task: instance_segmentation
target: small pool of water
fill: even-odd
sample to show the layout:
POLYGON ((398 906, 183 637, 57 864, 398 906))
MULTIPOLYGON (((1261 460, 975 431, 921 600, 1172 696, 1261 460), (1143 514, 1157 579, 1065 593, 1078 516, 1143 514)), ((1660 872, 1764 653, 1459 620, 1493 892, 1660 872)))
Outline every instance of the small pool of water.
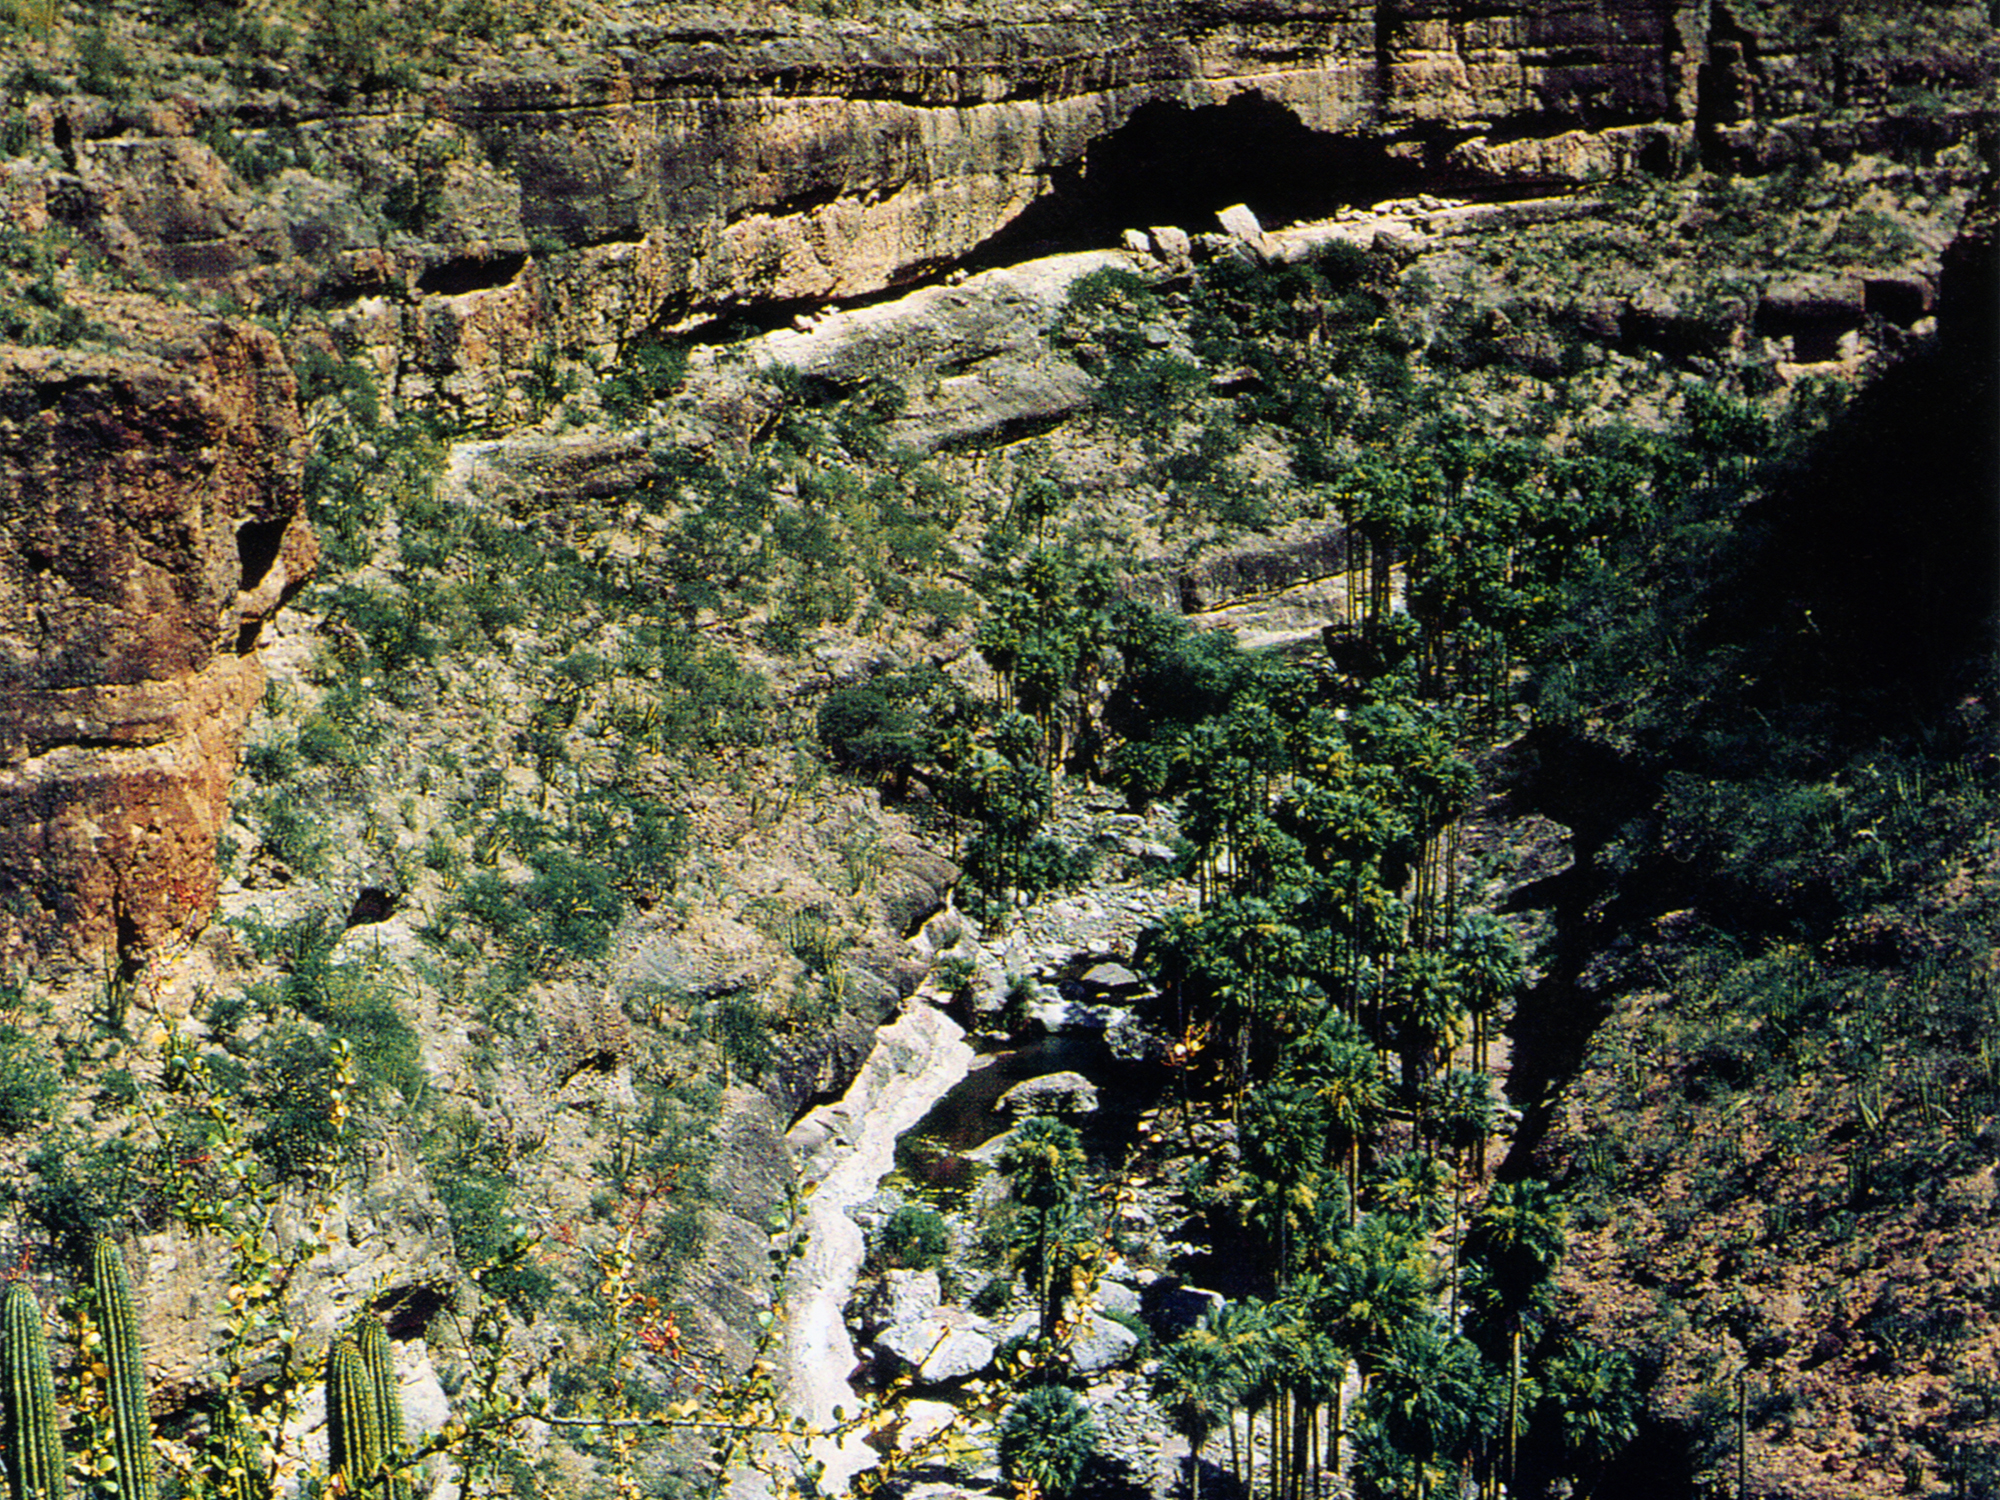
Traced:
POLYGON ((1152 1065, 1122 1061, 1114 1055, 1099 1034, 1064 1034, 1042 1037, 984 1059, 897 1143, 897 1168, 913 1182, 952 1203, 974 1185, 984 1168, 963 1155, 1006 1131, 1013 1122, 997 1103, 1006 1090, 1029 1079, 1064 1071, 1080 1073, 1098 1088, 1099 1109, 1074 1121, 1094 1164, 1114 1167, 1123 1160, 1134 1139, 1138 1118, 1156 1102, 1165 1080, 1164 1070, 1152 1065))

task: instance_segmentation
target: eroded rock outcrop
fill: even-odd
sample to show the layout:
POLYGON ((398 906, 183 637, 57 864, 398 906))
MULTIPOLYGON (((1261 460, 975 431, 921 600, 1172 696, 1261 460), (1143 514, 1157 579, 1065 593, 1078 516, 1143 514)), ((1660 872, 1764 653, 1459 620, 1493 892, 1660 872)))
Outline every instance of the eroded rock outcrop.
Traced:
POLYGON ((300 422, 294 381, 273 335, 255 325, 198 318, 155 305, 105 312, 128 320, 129 347, 112 353, 0 348, 0 523, 11 543, 0 556, 0 863, 7 899, 0 906, 0 963, 55 953, 93 957, 115 947, 124 961, 205 919, 216 887, 215 847, 244 722, 264 683, 254 648, 260 624, 312 568, 316 545, 299 515, 300 422))
MULTIPOLYGON (((636 331, 737 306, 833 302, 908 283, 969 258, 1108 244, 1132 224, 1206 225, 1217 208, 1242 202, 1271 224, 1416 185, 1570 184, 1631 169, 1676 170, 1705 150, 1750 167, 1908 140, 1922 151, 1973 127, 1973 107, 1914 114, 1897 102, 1921 81, 1975 101, 1991 47, 1901 35, 1846 41, 1772 6, 1761 33, 1717 6, 1636 0, 1586 7, 1535 0, 1462 9, 1396 0, 1279 7, 1232 0, 1202 7, 1103 4, 1034 20, 909 19, 861 24, 693 21, 617 25, 584 60, 524 53, 411 94, 332 106, 303 94, 203 108, 184 98, 124 107, 78 95, 33 100, 24 116, 32 142, 61 167, 17 172, 3 191, 19 214, 48 214, 124 265, 225 288, 245 300, 339 301, 349 345, 365 352, 389 394, 491 419, 526 410, 516 374, 543 347, 611 355, 636 331), (1839 128, 1786 124, 1839 108, 1839 128)), ((1941 25, 1979 6, 1937 7, 1941 25)))

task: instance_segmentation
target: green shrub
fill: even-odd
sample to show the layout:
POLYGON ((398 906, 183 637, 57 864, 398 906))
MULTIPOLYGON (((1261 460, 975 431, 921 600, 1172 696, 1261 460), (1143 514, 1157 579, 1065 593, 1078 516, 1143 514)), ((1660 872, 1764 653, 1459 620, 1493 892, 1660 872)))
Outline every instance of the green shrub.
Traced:
POLYGON ((476 1275, 484 1289, 507 1304, 518 1316, 529 1320, 546 1304, 554 1288, 548 1273, 520 1254, 528 1234, 510 1209, 513 1186, 507 1174, 482 1157, 474 1131, 428 1161, 429 1175, 447 1212, 459 1266, 476 1275))
POLYGON ((356 748, 352 738, 342 726, 323 713, 316 713, 307 718, 300 728, 297 741, 298 754, 306 763, 317 766, 353 765, 356 761, 356 748))
POLYGON ((425 612, 411 595, 359 585, 342 585, 333 590, 328 609, 329 618, 344 622, 362 641, 374 666, 391 673, 434 660, 442 647, 425 612))
POLYGON ((296 1027, 279 1034, 264 1051, 254 1077, 249 1099, 264 1121, 251 1137, 251 1146, 279 1180, 294 1181, 321 1177, 346 1158, 349 1149, 333 1113, 340 1078, 339 1064, 328 1041, 296 1027))
POLYGON ((133 1218, 150 1188, 138 1154, 130 1142, 119 1137, 100 1142, 85 1140, 64 1129, 44 1139, 26 1161, 30 1179, 20 1199, 25 1218, 68 1260, 83 1264, 96 1233, 123 1226, 133 1218))
POLYGON ((49 1059, 48 1045, 8 1024, 0 1023, 0 1135, 14 1135, 47 1122, 60 1088, 60 1081, 49 1059))
POLYGON ((940 1265, 950 1249, 949 1233, 942 1217, 936 1210, 921 1205, 905 1203, 894 1212, 881 1231, 881 1250, 889 1264, 909 1269, 923 1269, 940 1265))
POLYGON ((707 1016, 708 1034, 721 1051, 728 1067, 752 1079, 757 1078, 770 1064, 774 1055, 770 1034, 770 1016, 753 995, 730 994, 719 997, 707 1016))
POLYGON ((686 346, 662 340, 655 335, 644 335, 627 344, 621 356, 619 368, 600 383, 599 400, 607 412, 626 421, 638 417, 646 407, 672 393, 685 378, 688 359, 686 346))
POLYGON ((273 792, 260 799, 266 843, 283 864, 298 875, 313 876, 324 874, 329 865, 330 838, 324 821, 295 797, 273 792))
POLYGON ((298 757, 292 747, 270 741, 253 743, 246 746, 243 753, 243 764, 246 771, 260 783, 271 784, 285 781, 297 770, 298 757))
POLYGON ((835 689, 822 704, 815 721, 819 740, 840 767, 876 775, 908 772, 923 749, 920 726, 910 710, 877 687, 866 685, 835 689))
POLYGON ((1032 1483, 1036 1490, 1057 1500, 1074 1489, 1097 1448, 1098 1434, 1084 1406, 1072 1391, 1059 1385, 1044 1385, 1029 1391, 1008 1409, 998 1433, 998 1449, 1002 1471, 1012 1484, 1032 1483))

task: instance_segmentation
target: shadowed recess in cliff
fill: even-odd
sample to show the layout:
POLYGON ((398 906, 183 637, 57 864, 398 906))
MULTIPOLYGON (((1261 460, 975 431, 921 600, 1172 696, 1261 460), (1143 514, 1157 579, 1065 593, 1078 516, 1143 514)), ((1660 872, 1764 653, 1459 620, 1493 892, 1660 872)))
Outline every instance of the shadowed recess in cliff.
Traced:
POLYGON ((1367 203, 1423 189, 1435 180, 1418 162, 1393 157, 1381 141, 1314 132, 1287 107, 1261 95, 1245 92, 1220 105, 1193 107, 1166 101, 1144 104, 1120 129, 1090 144, 1080 162, 1055 172, 1052 189, 966 258, 968 267, 982 269, 1049 253, 1102 247, 1127 228, 1171 224, 1194 230, 1213 229, 1217 210, 1245 202, 1267 226, 1325 215, 1342 206, 1367 203))

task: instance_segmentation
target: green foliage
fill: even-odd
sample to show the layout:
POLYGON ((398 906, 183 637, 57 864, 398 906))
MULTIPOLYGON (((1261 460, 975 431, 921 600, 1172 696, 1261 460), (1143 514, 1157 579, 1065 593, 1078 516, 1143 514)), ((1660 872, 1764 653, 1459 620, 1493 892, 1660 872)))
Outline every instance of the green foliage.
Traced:
MULTIPOLYGON (((463 885, 457 907, 511 949, 530 970, 547 972, 565 962, 602 956, 624 911, 624 898, 610 869, 550 842, 529 850, 530 877, 519 884, 493 872, 481 872, 463 885)), ((678 848, 678 838, 665 837, 665 843, 678 848)))
POLYGON ((883 1255, 891 1265, 912 1269, 923 1269, 941 1264, 950 1248, 949 1234, 942 1216, 935 1210, 922 1205, 906 1203, 897 1208, 880 1231, 880 1247, 883 1255))
POLYGON ((1014 1484, 1032 1484, 1037 1491, 1059 1500, 1075 1489, 1097 1448, 1098 1435, 1086 1409, 1073 1391, 1059 1385, 1042 1385, 1029 1390, 1010 1407, 1000 1423, 997 1444, 1003 1474, 1014 1484))
POLYGON ((413 594, 353 584, 340 584, 329 592, 329 617, 351 629, 366 654, 358 665, 364 669, 394 673, 434 662, 443 644, 434 632, 431 617, 413 594))
POLYGON ((1051 1116, 1037 1115, 1022 1121, 1010 1134, 998 1165, 1009 1181, 1012 1199, 1023 1210, 1015 1228, 1012 1259, 1034 1292, 1040 1310, 1042 1339, 1052 1339, 1076 1270, 1100 1252, 1101 1246, 1084 1192, 1085 1157, 1080 1138, 1073 1126, 1051 1116))
POLYGON ((871 684, 834 690, 823 703, 815 719, 818 737, 839 766, 878 775, 900 773, 905 776, 925 748, 916 718, 884 690, 871 684))
POLYGON ((599 399, 607 413, 624 420, 634 420, 654 403, 673 393, 685 378, 688 357, 685 345, 648 335, 627 342, 615 371, 599 384, 599 399))
POLYGON ((60 1092, 60 1081, 49 1058, 49 1048, 43 1040, 26 1034, 11 1024, 0 1023, 0 1135, 16 1135, 44 1124, 49 1119, 60 1092))
POLYGON ((65 1130, 45 1135, 27 1161, 30 1180, 22 1196, 22 1209, 29 1222, 70 1264, 83 1264, 97 1236, 126 1229, 152 1192, 147 1165, 129 1140, 118 1137, 90 1141, 65 1130))
POLYGON ((60 238, 50 233, 31 236, 14 224, 0 226, 0 339, 23 345, 71 346, 98 332, 82 310, 68 301, 56 276, 63 264, 60 238))
MULTIPOLYGON (((1415 1494, 1421 1497, 1495 1428, 1504 1410, 1503 1386, 1468 1340, 1418 1321, 1399 1333, 1371 1380, 1366 1393, 1366 1413, 1393 1453, 1415 1471, 1415 1494)), ((1382 1449, 1375 1449, 1362 1472, 1364 1493, 1401 1494, 1402 1463, 1384 1463, 1382 1449)))
POLYGON ((554 1285, 546 1270, 524 1254, 532 1242, 527 1230, 510 1208, 514 1187, 501 1150, 474 1121, 464 1118, 433 1136, 434 1150, 427 1158, 428 1173, 446 1210, 458 1263, 492 1296, 526 1321, 546 1306, 554 1285))
POLYGON ((771 1035, 771 1017, 763 1005, 753 996, 731 992, 717 998, 708 1011, 707 1022, 709 1035, 719 1049, 728 1068, 752 1080, 762 1077, 776 1056, 771 1035))
POLYGON ((322 1037, 295 1026, 275 1032, 263 1048, 249 1099, 264 1121, 249 1139, 252 1147, 279 1181, 308 1181, 321 1179, 352 1156, 352 1143, 341 1127, 341 1107, 345 1075, 344 1058, 322 1037))

